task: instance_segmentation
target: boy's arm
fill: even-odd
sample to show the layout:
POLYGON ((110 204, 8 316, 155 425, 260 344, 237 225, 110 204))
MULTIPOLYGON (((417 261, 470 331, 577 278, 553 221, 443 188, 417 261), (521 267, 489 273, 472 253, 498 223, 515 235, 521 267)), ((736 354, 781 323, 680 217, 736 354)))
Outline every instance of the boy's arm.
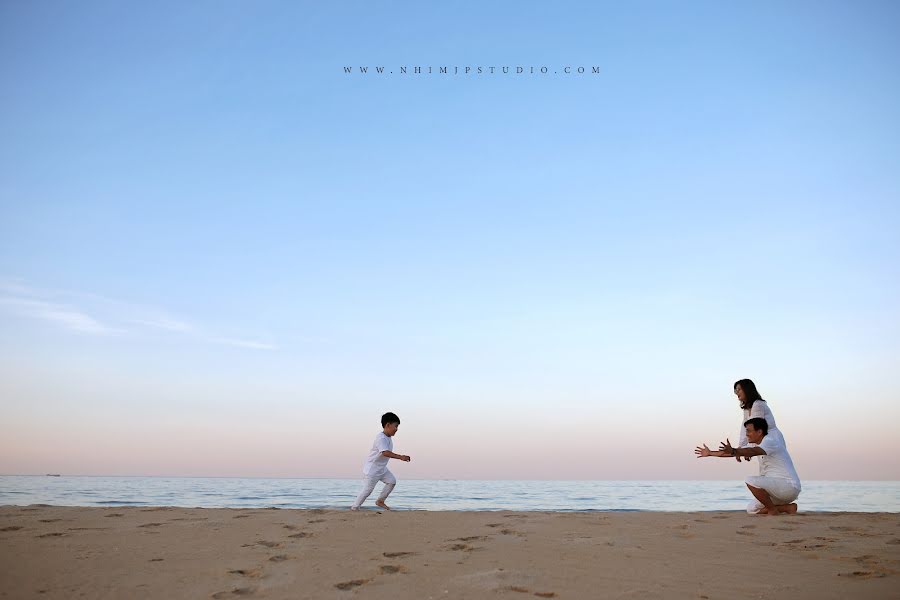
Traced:
POLYGON ((382 451, 382 455, 389 458, 397 459, 408 462, 412 459, 407 455, 400 455, 388 450, 382 451))
POLYGON ((722 451, 711 451, 705 443, 701 446, 696 447, 694 451, 698 458, 709 457, 731 457, 731 454, 726 454, 722 451))
POLYGON ((733 456, 738 457, 744 457, 748 459, 753 456, 762 455, 768 454, 762 448, 758 447, 751 447, 734 449, 733 448, 734 452, 733 456))
POLYGON ((733 448, 730 444, 730 442, 727 438, 726 441, 720 443, 720 450, 721 454, 716 455, 739 458, 744 457, 748 459, 753 456, 768 454, 760 446, 740 448, 733 448))

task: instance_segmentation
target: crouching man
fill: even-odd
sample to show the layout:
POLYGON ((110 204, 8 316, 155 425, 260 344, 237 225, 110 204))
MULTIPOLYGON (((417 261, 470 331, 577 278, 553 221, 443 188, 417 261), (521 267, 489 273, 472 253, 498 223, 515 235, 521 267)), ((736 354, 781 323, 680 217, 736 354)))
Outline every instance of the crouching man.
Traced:
POLYGON ((722 443, 718 451, 712 451, 705 445, 695 448, 695 453, 698 458, 709 457, 748 457, 757 456, 759 464, 759 475, 746 477, 746 484, 755 499, 747 507, 747 513, 776 515, 782 513, 796 513, 797 507, 795 501, 801 491, 801 484, 791 458, 783 442, 776 437, 767 437, 768 425, 765 419, 761 418, 748 419, 744 424, 750 446, 743 448, 733 448, 728 440, 722 443))

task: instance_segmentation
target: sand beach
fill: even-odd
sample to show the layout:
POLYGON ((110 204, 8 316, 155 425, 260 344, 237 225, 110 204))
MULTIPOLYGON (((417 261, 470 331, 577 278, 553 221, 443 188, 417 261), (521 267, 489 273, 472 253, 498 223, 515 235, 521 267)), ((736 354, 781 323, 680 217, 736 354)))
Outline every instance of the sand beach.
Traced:
POLYGON ((545 598, 692 598, 696 599, 779 598, 897 598, 900 587, 900 515, 893 513, 800 513, 792 516, 758 517, 736 512, 657 513, 644 512, 545 513, 541 512, 462 512, 172 508, 31 506, 0 506, 0 598, 110 598, 316 599, 545 598))

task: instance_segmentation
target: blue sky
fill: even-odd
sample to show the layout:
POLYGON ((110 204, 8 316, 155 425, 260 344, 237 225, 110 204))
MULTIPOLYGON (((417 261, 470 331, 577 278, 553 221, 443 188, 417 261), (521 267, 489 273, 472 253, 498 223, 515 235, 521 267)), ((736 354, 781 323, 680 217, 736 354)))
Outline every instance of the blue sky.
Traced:
POLYGON ((92 2, 80 4, 5 4, 0 10, 0 378, 5 440, 0 472, 355 476, 380 412, 400 412, 408 454, 423 456, 406 473, 419 477, 729 478, 737 468, 693 463, 692 445, 736 432, 741 417, 729 393, 732 381, 751 376, 769 399, 802 473, 816 478, 899 478, 897 462, 865 451, 875 445, 895 453, 894 423, 899 415, 892 380, 898 359, 898 183, 899 10, 891 3, 547 3, 343 4, 218 2, 150 5, 92 2), (548 66, 549 75, 399 75, 399 66, 548 66), (853 450, 826 459, 835 416, 853 450), (572 460, 530 457, 535 437, 572 460), (394 75, 345 74, 350 66, 386 66, 394 75), (600 75, 553 74, 566 66, 600 66, 600 75), (602 457, 638 445, 623 465, 602 457))

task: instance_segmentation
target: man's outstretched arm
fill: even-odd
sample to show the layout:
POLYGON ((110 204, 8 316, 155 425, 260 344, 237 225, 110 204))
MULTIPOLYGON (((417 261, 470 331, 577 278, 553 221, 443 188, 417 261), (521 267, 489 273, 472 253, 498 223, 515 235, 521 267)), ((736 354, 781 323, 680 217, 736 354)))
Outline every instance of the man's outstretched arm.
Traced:
POLYGON ((733 457, 744 457, 748 459, 753 456, 768 454, 761 447, 757 446, 753 447, 735 448, 732 447, 728 438, 726 441, 720 443, 719 452, 722 452, 722 456, 733 457))
POLYGON ((696 447, 694 451, 697 458, 710 457, 724 457, 728 458, 735 457, 748 457, 765 454, 767 453, 760 447, 734 448, 730 445, 730 442, 727 438, 726 441, 721 443, 718 451, 711 451, 706 444, 696 447))
POLYGON ((726 454, 722 451, 714 451, 710 450, 706 443, 701 446, 696 447, 694 451, 697 458, 710 457, 731 457, 731 454, 726 454))

